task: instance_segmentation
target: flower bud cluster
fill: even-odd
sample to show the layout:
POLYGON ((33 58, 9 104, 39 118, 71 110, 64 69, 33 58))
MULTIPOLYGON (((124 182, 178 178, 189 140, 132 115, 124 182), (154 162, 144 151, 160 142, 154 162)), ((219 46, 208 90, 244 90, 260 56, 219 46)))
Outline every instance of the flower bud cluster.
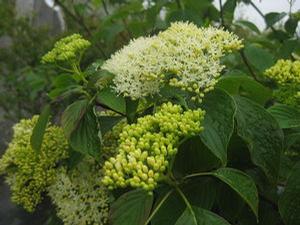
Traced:
POLYGON ((282 59, 277 61, 277 62, 274 66, 270 68, 265 71, 265 75, 271 79, 275 81, 278 87, 274 92, 274 97, 280 102, 289 105, 298 107, 300 103, 300 61, 282 60, 282 59))
POLYGON ((178 105, 174 105, 171 103, 164 103, 161 107, 154 115, 149 115, 139 118, 136 124, 126 125, 120 135, 118 154, 114 157, 112 157, 104 163, 104 174, 103 183, 111 189, 129 186, 137 188, 142 188, 149 191, 154 189, 157 183, 168 167, 170 159, 176 154, 179 141, 182 137, 195 135, 202 131, 201 121, 203 120, 205 112, 199 109, 185 111, 178 105))
POLYGON ((101 183, 102 173, 99 174, 100 166, 96 164, 95 160, 89 157, 82 160, 76 167, 69 171, 65 168, 61 168, 53 184, 48 189, 48 194, 53 202, 56 206, 58 216, 63 221, 65 225, 82 225, 86 224, 100 225, 104 225, 108 224, 109 206, 109 197, 107 189, 101 183))
POLYGON ((51 184, 55 178, 57 173, 56 166, 59 161, 66 158, 68 155, 68 143, 61 128, 49 124, 46 129, 39 154, 31 147, 30 140, 33 129, 39 117, 35 116, 31 119, 24 119, 14 126, 14 136, 2 158, 0 160, 0 173, 6 175, 6 181, 10 186, 12 194, 12 201, 23 206, 28 211, 33 212, 36 206, 42 199, 42 193, 46 190, 47 186, 51 184))
POLYGON ((43 56, 42 61, 42 62, 47 63, 52 63, 68 61, 72 61, 79 58, 82 53, 91 45, 90 42, 82 38, 83 37, 79 34, 74 34, 72 35, 64 38, 56 42, 53 49, 45 55, 43 56))
POLYGON ((171 25, 167 30, 160 33, 156 36, 144 38, 139 38, 130 42, 128 46, 126 46, 115 54, 103 64, 102 69, 107 70, 116 75, 113 81, 117 92, 135 99, 158 93, 162 84, 166 83, 181 88, 186 91, 194 93, 197 99, 203 98, 204 93, 212 90, 223 68, 219 60, 225 53, 240 49, 243 45, 236 35, 224 30, 211 27, 207 28, 199 28, 192 23, 176 22, 171 25), (168 80, 164 74, 172 74, 174 79, 168 80))
POLYGON ((285 85, 291 83, 295 84, 296 83, 300 85, 300 61, 297 61, 285 60, 282 59, 277 61, 277 62, 274 66, 270 68, 265 71, 265 75, 276 82, 279 85, 285 85))

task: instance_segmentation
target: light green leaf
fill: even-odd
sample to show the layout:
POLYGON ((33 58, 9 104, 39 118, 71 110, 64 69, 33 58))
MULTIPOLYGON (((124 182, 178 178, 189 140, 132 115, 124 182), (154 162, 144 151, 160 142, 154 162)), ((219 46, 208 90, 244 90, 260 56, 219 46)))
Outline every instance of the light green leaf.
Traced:
POLYGON ((112 204, 110 214, 111 214, 110 221, 112 225, 143 225, 149 216, 153 201, 153 195, 151 195, 145 191, 141 190, 134 190, 124 194, 119 198, 112 204))
POLYGON ((275 183, 277 180, 279 171, 280 157, 282 149, 283 143, 283 133, 275 119, 262 107, 254 102, 246 98, 237 96, 236 95, 235 100, 237 107, 236 119, 237 123, 237 131, 239 136, 247 143, 250 153, 252 162, 263 170, 270 180, 271 182, 275 183))
POLYGON ((300 127, 300 111, 292 107, 286 105, 280 104, 276 104, 268 109, 268 110, 278 122, 281 128, 291 128, 300 127))
POLYGON ((230 168, 221 168, 214 172, 213 171, 213 175, 221 180, 227 184, 240 195, 245 202, 249 205, 254 214, 258 217, 258 194, 257 189, 254 182, 251 177, 239 170, 230 168))
POLYGON ((225 92, 219 89, 215 89, 214 91, 207 94, 204 99, 203 104, 203 108, 206 112, 206 114, 203 123, 204 129, 200 136, 203 142, 212 152, 215 156, 219 158, 223 165, 226 165, 227 161, 227 147, 230 139, 233 132, 234 126, 234 118, 236 107, 233 99, 225 92))
POLYGON ((279 211, 286 225, 299 225, 300 223, 300 162, 298 162, 294 167, 287 181, 284 192, 281 196, 279 200, 278 207, 279 205, 279 211))
POLYGON ((50 115, 51 111, 50 105, 46 105, 43 110, 39 117, 37 122, 33 130, 30 141, 32 148, 37 152, 39 152, 42 145, 42 143, 45 131, 46 130, 50 115))

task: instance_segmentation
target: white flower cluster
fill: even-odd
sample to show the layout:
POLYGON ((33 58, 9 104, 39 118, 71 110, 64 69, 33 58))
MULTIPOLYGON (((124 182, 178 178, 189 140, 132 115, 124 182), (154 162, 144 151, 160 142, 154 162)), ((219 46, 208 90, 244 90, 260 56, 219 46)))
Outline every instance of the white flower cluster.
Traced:
POLYGON ((65 225, 85 225, 83 224, 103 225, 108 223, 109 205, 109 198, 106 190, 101 183, 102 176, 93 159, 86 159, 81 162, 73 170, 67 171, 64 167, 58 174, 55 183, 48 188, 48 193, 57 208, 57 214, 63 221, 65 225))
POLYGON ((195 25, 191 23, 178 22, 172 24, 171 27, 155 36, 146 38, 142 37, 130 42, 131 43, 116 53, 108 60, 104 64, 102 68, 115 74, 114 83, 116 91, 125 96, 129 96, 134 99, 158 93, 160 88, 161 84, 166 82, 172 85, 196 94, 197 99, 201 99, 205 93, 213 88, 223 67, 220 63, 220 59, 226 52, 230 52, 241 48, 242 44, 236 35, 224 30, 211 27, 207 28, 199 28, 195 25), (170 74, 174 77, 168 81, 165 74, 170 74))

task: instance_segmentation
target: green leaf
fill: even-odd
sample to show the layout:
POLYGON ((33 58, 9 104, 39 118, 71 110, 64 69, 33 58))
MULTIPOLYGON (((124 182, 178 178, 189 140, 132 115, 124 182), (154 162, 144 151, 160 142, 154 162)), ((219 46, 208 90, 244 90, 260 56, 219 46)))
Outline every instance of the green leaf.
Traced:
POLYGON ((290 17, 292 18, 289 18, 286 22, 284 26, 286 31, 290 34, 293 35, 295 32, 298 25, 298 20, 294 18, 290 17))
POLYGON ((173 169, 174 174, 180 176, 188 175, 188 174, 200 172, 207 171, 220 167, 221 164, 219 159, 212 153, 212 151, 207 148, 201 140, 200 136, 196 136, 191 138, 190 138, 181 144, 175 158, 173 169))
POLYGON ((281 128, 291 128, 300 127, 300 111, 290 106, 285 105, 281 104, 275 104, 275 105, 269 108, 268 110, 277 121, 281 128))
POLYGON ((135 190, 128 192, 123 195, 119 198, 112 204, 110 213, 111 213, 110 217, 110 221, 112 225, 144 225, 145 222, 150 213, 153 201, 153 195, 151 195, 145 191, 141 190, 135 190))
POLYGON ((285 189, 279 200, 278 207, 279 205, 279 211, 286 225, 299 225, 300 223, 300 162, 298 162, 294 167, 289 177, 288 178, 287 183, 285 187, 285 189))
POLYGON ((227 184, 240 195, 245 202, 249 205, 254 214, 258 217, 258 194, 257 189, 254 182, 251 177, 239 170, 230 168, 221 168, 211 174, 213 175, 221 180, 227 184))
POLYGON ((255 24, 250 22, 246 20, 238 20, 233 23, 235 24, 248 29, 256 33, 256 34, 260 34, 260 31, 255 24))
POLYGON ((270 27, 274 25, 274 24, 278 22, 286 16, 287 14, 283 12, 284 13, 272 12, 265 15, 265 20, 268 27, 270 27))
POLYGON ((203 104, 203 108, 206 112, 205 117, 203 123, 204 129, 200 136, 203 142, 222 163, 225 166, 227 162, 227 147, 230 139, 233 132, 234 126, 234 118, 236 107, 233 99, 225 92, 219 89, 215 89, 214 91, 207 94, 204 99, 203 104))
POLYGON ((262 105, 264 105, 272 96, 272 90, 264 86, 256 81, 252 78, 247 76, 239 75, 229 75, 227 76, 223 76, 219 81, 217 84, 217 88, 218 87, 225 90, 230 94, 233 95, 240 95, 244 97, 246 97, 262 105))
POLYGON ((196 207, 192 207, 192 210, 188 208, 186 208, 186 209, 180 217, 175 224, 176 225, 230 225, 225 219, 210 211, 200 208, 196 207))
POLYGON ((210 210, 213 206, 216 198, 218 185, 216 183, 215 179, 214 179, 210 177, 198 177, 193 179, 192 179, 187 183, 182 186, 182 191, 190 203, 195 206, 200 207, 204 209, 210 210))
POLYGON ((298 142, 300 141, 300 132, 296 133, 293 133, 285 136, 285 149, 288 149, 298 142))
MULTIPOLYGON (((185 204, 180 195, 175 191, 174 190, 171 194, 161 206, 151 221, 151 225, 174 225, 177 220, 183 212, 185 208, 185 204)), ((157 199, 158 203, 160 201, 162 197, 161 197, 157 199)), ((164 192, 162 196, 166 196, 164 192)))
POLYGON ((280 158, 283 142, 283 135, 282 131, 276 121, 264 108, 257 104, 243 97, 236 96, 235 100, 237 107, 236 119, 237 123, 237 127, 238 135, 247 143, 250 153, 252 162, 263 170, 270 180, 271 182, 275 183, 278 177, 279 170, 280 158))
POLYGON ((101 131, 102 136, 110 130, 119 122, 124 118, 120 116, 100 116, 99 119, 101 131))
POLYGON ((94 157, 98 157, 101 149, 101 143, 100 139, 101 135, 99 130, 97 118, 94 112, 92 107, 90 107, 82 117, 78 123, 77 127, 76 128, 70 135, 70 144, 72 148, 76 151, 93 156, 94 157))
POLYGON ((266 50, 253 44, 249 44, 251 45, 246 45, 245 48, 244 52, 246 57, 249 61, 251 65, 255 67, 259 72, 263 72, 268 68, 272 66, 275 62, 273 55, 266 50))
POLYGON ((46 105, 43 110, 39 116, 38 120, 33 130, 30 141, 32 148, 37 152, 39 152, 41 148, 44 135, 49 119, 51 111, 51 109, 50 105, 46 105))
POLYGON ((137 100, 133 100, 129 98, 127 98, 125 99, 126 103, 126 114, 128 122, 129 123, 133 123, 135 120, 137 110, 139 101, 137 100))
POLYGON ((56 88, 69 86, 71 85, 75 85, 76 83, 76 82, 73 77, 69 74, 63 74, 61 75, 60 75, 54 78, 53 83, 53 84, 56 88))
POLYGON ((234 12, 237 4, 237 0, 227 0, 223 6, 224 18, 224 19, 226 23, 227 24, 228 24, 232 23, 234 16, 234 12))
POLYGON ((79 121, 81 120, 85 113, 87 109, 88 105, 88 100, 86 99, 82 100, 79 100, 73 103, 67 107, 63 113, 61 123, 62 123, 62 127, 67 138, 68 137, 69 138, 71 134, 75 129, 78 125, 79 121))
POLYGON ((192 10, 186 9, 182 10, 170 11, 172 12, 168 15, 167 20, 169 23, 177 21, 187 21, 192 22, 199 26, 201 26, 203 22, 201 16, 197 13, 192 10))
POLYGON ((115 111, 125 114, 126 112, 126 105, 125 100, 123 97, 117 96, 115 92, 109 88, 106 88, 104 89, 98 93, 97 97, 97 101, 107 106, 115 111))

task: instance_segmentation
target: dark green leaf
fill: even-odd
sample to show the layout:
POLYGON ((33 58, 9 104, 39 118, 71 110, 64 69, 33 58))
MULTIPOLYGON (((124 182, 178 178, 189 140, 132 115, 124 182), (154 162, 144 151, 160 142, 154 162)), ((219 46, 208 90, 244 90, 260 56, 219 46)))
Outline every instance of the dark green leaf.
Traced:
POLYGON ((186 209, 177 221, 175 225, 230 225, 225 219, 210 211, 200 208, 196 207, 192 207, 192 210, 188 208, 186 208, 186 209))
POLYGON ((117 96, 117 95, 114 91, 109 88, 106 88, 104 89, 98 93, 97 97, 97 101, 107 106, 113 110, 121 113, 124 114, 126 113, 126 105, 125 100, 123 97, 117 96))
POLYGON ((232 95, 240 95, 244 97, 246 97, 260 104, 264 105, 272 96, 272 90, 264 86, 256 81, 252 78, 247 76, 239 75, 230 75, 226 76, 223 76, 219 81, 216 86, 225 90, 232 95))
POLYGON ((227 147, 230 139, 233 132, 234 126, 234 116, 236 109, 236 107, 233 99, 225 92, 219 89, 215 89, 214 91, 207 94, 204 99, 203 104, 203 108, 206 112, 205 117, 203 122, 204 130, 201 134, 201 139, 206 146, 210 149, 215 156, 219 158, 223 165, 226 165, 227 161, 227 147))
POLYGON ((188 174, 211 170, 220 167, 221 164, 219 159, 206 147, 199 136, 197 136, 189 139, 180 145, 178 152, 176 155, 173 168, 175 174, 179 176, 189 175, 188 174))
POLYGON ((234 16, 234 12, 237 4, 237 0, 227 0, 223 6, 224 18, 225 22, 227 23, 225 24, 230 24, 233 20, 234 16))
POLYGON ((279 201, 278 205, 279 207, 279 211, 286 225, 299 225, 300 223, 300 163, 298 162, 293 169, 287 181, 284 192, 280 198, 279 201))
POLYGON ((167 21, 171 23, 171 22, 180 21, 187 21, 192 22, 200 26, 202 25, 202 19, 199 14, 194 12, 194 11, 187 9, 183 10, 179 10, 173 11, 168 15, 167 21))
POLYGON ((265 16, 265 20, 267 24, 268 27, 270 27, 274 25, 274 24, 278 22, 286 16, 286 13, 271 12, 271 13, 266 14, 265 16))
POLYGON ((40 114, 37 122, 33 130, 30 141, 31 143, 32 148, 37 152, 39 152, 41 148, 45 131, 46 130, 50 115, 51 111, 51 109, 50 105, 46 105, 43 110, 41 114, 40 114))
POLYGON ((101 136, 98 124, 97 118, 95 115, 92 107, 90 107, 85 113, 82 117, 78 123, 77 127, 72 132, 70 135, 70 144, 72 148, 76 151, 96 157, 98 157, 101 149, 101 143, 100 138, 101 136))
POLYGON ((73 77, 69 74, 64 74, 60 75, 54 78, 53 83, 53 85, 57 88, 62 87, 66 88, 68 86, 77 84, 76 83, 76 82, 73 77))
POLYGON ((293 133, 285 136, 285 149, 288 149, 298 142, 300 142, 300 132, 298 133, 293 133))
POLYGON ((100 116, 99 119, 101 131, 102 136, 110 130, 119 122, 123 119, 123 117, 117 116, 100 116))
POLYGON ((284 26, 286 31, 292 35, 294 34, 298 25, 298 20, 294 18, 290 17, 292 18, 290 18, 286 21, 284 26))
POLYGON ((222 168, 212 173, 215 176, 227 184, 241 196, 244 200, 250 207, 254 214, 258 217, 258 193, 254 182, 251 177, 239 170, 234 169, 230 168, 222 168))
POLYGON ((129 98, 127 98, 125 99, 126 103, 126 114, 128 122, 129 123, 133 123, 135 120, 137 110, 139 101, 137 100, 133 100, 129 98))
POLYGON ((111 213, 110 217, 110 221, 112 225, 144 225, 144 224, 148 217, 152 206, 153 200, 153 196, 146 192, 142 190, 135 190, 126 193, 119 198, 112 204, 110 213, 111 213))
POLYGON ((283 142, 283 135, 282 131, 276 121, 264 108, 257 104, 251 101, 246 98, 236 96, 235 99, 237 107, 237 111, 236 115, 238 135, 247 143, 250 152, 251 158, 253 163, 261 168, 265 173, 271 181, 275 183, 277 179, 279 171, 280 158, 283 142))
POLYGON ((277 121, 281 128, 291 128, 300 127, 300 111, 290 106, 285 105, 281 104, 276 104, 268 109, 268 110, 277 121))
POLYGON ((234 22, 236 23, 235 24, 245 28, 247 28, 256 33, 257 34, 261 33, 260 32, 260 31, 255 24, 250 22, 246 20, 238 20, 234 22))
POLYGON ((203 208, 204 209, 210 210, 213 206, 216 198, 217 190, 217 185, 215 179, 214 179, 210 177, 197 177, 199 178, 190 179, 188 183, 182 186, 182 190, 188 200, 192 205, 203 208))
POLYGON ((273 55, 266 50, 253 44, 251 45, 246 45, 245 48, 244 52, 246 57, 249 61, 251 65, 255 67, 259 72, 264 72, 266 69, 270 67, 275 63, 273 55))
POLYGON ((82 100, 79 100, 73 103, 67 107, 63 113, 61 123, 62 123, 62 127, 67 138, 68 137, 69 138, 71 134, 76 128, 77 127, 79 122, 82 118, 86 111, 88 106, 88 100, 86 99, 82 100))

